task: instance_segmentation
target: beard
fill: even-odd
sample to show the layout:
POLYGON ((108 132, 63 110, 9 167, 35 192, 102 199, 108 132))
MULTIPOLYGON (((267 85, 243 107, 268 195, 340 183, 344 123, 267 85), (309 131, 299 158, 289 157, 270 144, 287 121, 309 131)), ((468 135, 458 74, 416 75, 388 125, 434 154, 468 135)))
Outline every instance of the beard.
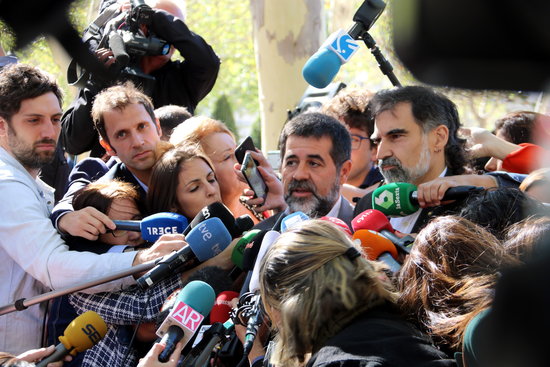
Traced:
POLYGON ((333 184, 329 192, 326 196, 321 196, 312 182, 308 180, 292 180, 289 184, 285 196, 285 200, 289 207, 290 213, 300 211, 312 218, 317 218, 328 214, 335 204, 340 195, 340 185, 338 177, 333 184), (297 189, 308 190, 313 194, 309 197, 293 197, 292 192, 297 189))
POLYGON ((394 168, 387 170, 380 170, 387 183, 402 182, 413 184, 427 173, 429 169, 431 156, 429 148, 427 144, 423 144, 424 147, 420 154, 417 164, 412 168, 405 168, 397 158, 391 157, 379 160, 379 166, 390 165, 395 166, 394 168))
POLYGON ((30 146, 18 138, 17 134, 9 126, 8 131, 8 145, 13 155, 21 164, 23 166, 28 169, 38 169, 47 164, 52 162, 55 155, 55 149, 51 151, 44 151, 38 152, 35 146, 42 144, 53 144, 55 147, 57 143, 55 140, 46 138, 35 142, 30 146))

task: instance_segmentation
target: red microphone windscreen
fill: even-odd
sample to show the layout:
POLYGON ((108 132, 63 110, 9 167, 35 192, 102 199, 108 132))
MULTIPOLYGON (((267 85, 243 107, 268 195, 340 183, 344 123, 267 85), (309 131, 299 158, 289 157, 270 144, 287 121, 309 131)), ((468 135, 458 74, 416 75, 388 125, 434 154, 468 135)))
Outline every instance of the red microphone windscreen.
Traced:
POLYGON ((392 242, 383 236, 376 232, 369 230, 364 229, 360 229, 355 231, 353 235, 353 240, 360 239, 361 246, 367 255, 369 260, 377 260, 381 254, 386 252, 390 253, 393 258, 397 260, 398 256, 397 250, 395 246, 392 242))
POLYGON ((378 232, 384 230, 391 231, 393 234, 394 230, 385 214, 377 210, 372 209, 368 209, 363 212, 357 216, 352 220, 352 226, 354 231, 362 230, 367 229, 372 230, 378 232))
POLYGON ((338 218, 329 216, 324 216, 319 219, 324 220, 333 223, 350 236, 352 236, 352 233, 348 225, 342 220, 338 218))
POLYGON ((230 317, 231 305, 231 301, 235 298, 239 299, 239 293, 232 291, 223 291, 217 296, 213 307, 210 314, 210 323, 212 324, 216 322, 225 323, 230 317))

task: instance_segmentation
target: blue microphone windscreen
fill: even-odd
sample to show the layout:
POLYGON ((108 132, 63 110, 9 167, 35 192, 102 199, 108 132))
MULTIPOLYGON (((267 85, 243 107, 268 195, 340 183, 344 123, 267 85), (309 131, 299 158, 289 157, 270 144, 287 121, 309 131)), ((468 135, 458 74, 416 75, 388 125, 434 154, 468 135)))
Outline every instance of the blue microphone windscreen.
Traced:
POLYGON ((232 238, 229 232, 219 218, 213 217, 202 222, 193 228, 186 237, 186 240, 190 246, 193 252, 199 261, 203 262, 221 253, 231 242, 232 238))
POLYGON ((300 211, 287 215, 281 222, 281 232, 284 232, 296 225, 302 222, 311 219, 306 214, 300 211))
POLYGON ((214 305, 216 296, 214 290, 208 283, 201 281, 192 281, 185 286, 179 293, 177 297, 177 301, 182 301, 205 317, 209 314, 214 305))
POLYGON ((308 59, 308 60, 304 66, 302 72, 304 78, 311 86, 318 88, 324 88, 330 84, 340 69, 341 63, 341 59, 331 50, 326 48, 322 48, 308 59))
POLYGON ((164 234, 169 234, 182 233, 188 224, 188 220, 182 215, 174 213, 162 212, 164 213, 158 213, 144 218, 141 224, 141 231, 143 239, 149 242, 155 242, 158 238, 164 234))

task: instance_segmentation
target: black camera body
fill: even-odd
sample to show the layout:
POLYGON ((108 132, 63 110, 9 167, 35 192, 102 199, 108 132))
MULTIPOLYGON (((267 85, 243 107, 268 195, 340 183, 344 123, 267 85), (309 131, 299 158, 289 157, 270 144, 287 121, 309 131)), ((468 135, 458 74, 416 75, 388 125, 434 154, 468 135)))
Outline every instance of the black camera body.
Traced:
POLYGON ((98 17, 86 30, 82 39, 92 52, 102 48, 108 48, 113 52, 116 62, 109 68, 107 77, 92 74, 80 68, 73 59, 67 73, 69 84, 82 87, 88 82, 102 86, 107 86, 122 81, 130 80, 147 92, 152 89, 155 78, 144 73, 140 66, 140 57, 147 56, 167 55, 170 50, 170 44, 165 40, 158 38, 151 32, 150 27, 154 13, 153 9, 142 0, 132 0, 130 10, 126 13, 120 13, 115 5, 105 9, 98 17), (147 37, 142 31, 142 26, 147 27, 148 31, 147 37))

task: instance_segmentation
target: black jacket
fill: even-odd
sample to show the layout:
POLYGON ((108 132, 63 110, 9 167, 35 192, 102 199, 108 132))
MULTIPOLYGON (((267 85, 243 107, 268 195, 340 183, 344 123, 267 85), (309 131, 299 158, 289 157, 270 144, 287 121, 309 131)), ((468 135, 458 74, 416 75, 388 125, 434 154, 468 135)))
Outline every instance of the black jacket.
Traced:
POLYGON ((363 313, 349 323, 344 329, 328 340, 320 350, 313 354, 306 367, 378 367, 387 366, 397 367, 401 366, 405 367, 428 366, 436 367, 456 366, 455 360, 449 358, 442 352, 432 345, 428 337, 385 306, 381 306, 363 313))
MULTIPOLYGON (((165 105, 172 104, 186 107, 190 113, 193 113, 198 103, 210 92, 214 85, 219 71, 220 61, 211 47, 199 36, 190 31, 183 21, 162 10, 155 10, 153 18, 152 28, 158 37, 167 41, 177 49, 185 60, 181 61, 169 61, 166 65, 150 74, 156 78, 151 95, 155 109, 165 105)), ((104 150, 100 145, 97 131, 95 130, 91 116, 92 100, 101 91, 102 87, 89 82, 86 87, 80 90, 77 98, 63 115, 61 138, 66 151, 71 154, 79 154, 91 150, 91 157, 99 157, 104 154, 104 150)))

